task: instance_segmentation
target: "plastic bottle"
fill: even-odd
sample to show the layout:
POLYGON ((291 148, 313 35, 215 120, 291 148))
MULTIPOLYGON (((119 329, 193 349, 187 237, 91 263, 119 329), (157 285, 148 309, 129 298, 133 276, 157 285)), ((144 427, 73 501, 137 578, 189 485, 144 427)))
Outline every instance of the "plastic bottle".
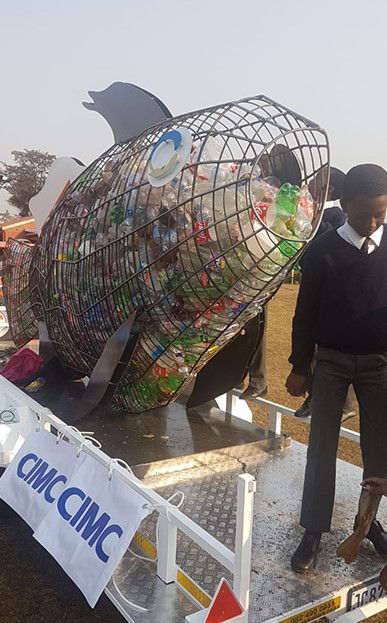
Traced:
POLYGON ((260 201, 254 205, 251 212, 251 219, 259 221, 270 228, 271 228, 275 220, 276 214, 276 208, 274 202, 260 201))
POLYGON ((169 184, 166 188, 164 193, 161 198, 161 205, 163 209, 171 210, 172 209, 176 206, 177 202, 177 194, 175 190, 169 184))
MULTIPOLYGON (((271 229, 280 235, 280 236, 288 238, 292 233, 288 228, 286 225, 280 218, 276 218, 273 224, 272 225, 271 229)), ((294 218, 292 215, 292 218, 289 223, 289 219, 288 222, 289 226, 292 227, 294 223, 294 218)))
POLYGON ((289 222, 290 217, 296 215, 301 192, 299 187, 287 183, 282 185, 278 192, 276 196, 276 216, 286 224, 289 222))
POLYGON ((301 188, 301 192, 299 201, 298 206, 298 213, 302 212, 309 221, 312 221, 314 217, 314 207, 315 205, 314 200, 309 190, 307 185, 303 185, 301 188))
POLYGON ((81 257, 86 257, 95 250, 94 242, 89 239, 87 239, 82 242, 81 243, 78 248, 78 252, 81 257))
POLYGON ((278 187, 272 183, 272 179, 270 178, 261 179, 257 177, 251 178, 250 187, 250 192, 255 203, 262 202, 270 203, 275 202, 278 191, 278 187))
POLYGON ((96 235, 95 240, 95 244, 96 248, 100 248, 108 244, 109 243, 109 239, 107 235, 106 234, 102 232, 98 232, 96 235))
POLYGON ((309 238, 312 232, 312 223, 314 215, 314 201, 312 196, 309 191, 308 187, 305 184, 301 189, 301 193, 299 203, 298 202, 297 214, 295 218, 294 229, 295 235, 299 238, 305 239, 309 238))
POLYGON ((288 241, 282 241, 279 245, 278 247, 283 256, 287 258, 292 258, 302 246, 302 244, 298 242, 288 241))
POLYGON ((305 217, 303 213, 299 211, 295 219, 294 227, 294 231, 297 238, 304 239, 308 239, 312 232, 312 225, 310 221, 305 217))
POLYGON ((124 235, 130 234, 133 230, 133 211, 131 208, 127 208, 126 213, 125 219, 121 222, 119 228, 120 232, 124 235))
POLYGON ((125 217, 125 209, 124 205, 120 202, 117 202, 113 207, 110 214, 111 216, 111 222, 115 224, 115 225, 119 225, 124 221, 125 217))
POLYGON ((157 380, 149 376, 147 376, 141 380, 134 383, 133 388, 135 394, 138 398, 144 407, 149 407, 153 406, 157 404, 158 394, 158 387, 157 380))

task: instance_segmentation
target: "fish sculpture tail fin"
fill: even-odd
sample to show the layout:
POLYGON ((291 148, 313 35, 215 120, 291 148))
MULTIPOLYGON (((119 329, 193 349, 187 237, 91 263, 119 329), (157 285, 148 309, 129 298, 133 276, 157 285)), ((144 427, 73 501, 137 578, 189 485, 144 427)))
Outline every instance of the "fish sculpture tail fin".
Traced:
POLYGON ((128 365, 141 333, 142 324, 136 321, 136 312, 133 312, 121 325, 108 340, 103 351, 91 373, 87 388, 81 399, 71 400, 67 392, 61 396, 60 415, 67 423, 75 423, 98 407, 106 404, 112 397, 117 385, 120 381, 124 372, 128 365))
POLYGON ((34 251, 34 245, 26 241, 13 239, 9 239, 5 248, 5 258, 2 265, 1 276, 2 275, 4 296, 10 326, 10 330, 12 338, 17 347, 21 348, 26 345, 29 341, 38 337, 38 321, 34 313, 34 308, 31 297, 30 269, 34 251))

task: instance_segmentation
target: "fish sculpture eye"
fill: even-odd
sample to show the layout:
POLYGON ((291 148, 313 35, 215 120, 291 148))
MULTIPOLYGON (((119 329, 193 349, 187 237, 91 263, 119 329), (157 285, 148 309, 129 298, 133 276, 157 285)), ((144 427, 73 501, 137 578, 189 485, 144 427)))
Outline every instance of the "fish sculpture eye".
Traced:
POLYGON ((163 186, 172 180, 180 172, 188 158, 192 147, 192 139, 189 131, 185 128, 182 128, 169 131, 163 134, 156 143, 151 152, 149 157, 148 180, 152 186, 163 186))
POLYGON ((116 144, 98 158, 71 184, 43 227, 38 245, 33 249, 14 242, 9 246, 4 281, 13 337, 19 346, 35 335, 39 319, 45 321, 50 339, 61 360, 79 376, 91 373, 110 337, 134 311, 141 326, 140 337, 116 389, 115 401, 133 414, 169 404, 180 394, 200 369, 244 328, 280 287, 319 225, 329 175, 321 176, 321 171, 329 172, 329 151, 326 133, 311 121, 262 95, 168 119, 132 139, 116 144), (318 173, 324 181, 315 197, 311 195, 312 182, 318 173))

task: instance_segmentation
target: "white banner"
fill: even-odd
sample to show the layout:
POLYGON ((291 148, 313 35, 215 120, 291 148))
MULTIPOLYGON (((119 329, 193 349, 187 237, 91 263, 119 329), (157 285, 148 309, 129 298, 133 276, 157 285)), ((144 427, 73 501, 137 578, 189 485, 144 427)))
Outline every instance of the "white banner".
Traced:
POLYGON ((108 470, 89 455, 84 455, 84 459, 41 523, 34 536, 53 556, 84 594, 89 604, 94 607, 111 576, 130 543, 141 521, 152 510, 147 500, 115 475, 110 480, 108 470))
POLYGON ((84 459, 83 452, 77 459, 77 448, 62 439, 60 440, 48 431, 42 429, 31 433, 6 469, 0 480, 0 497, 8 504, 35 530, 65 488, 75 469, 84 459))

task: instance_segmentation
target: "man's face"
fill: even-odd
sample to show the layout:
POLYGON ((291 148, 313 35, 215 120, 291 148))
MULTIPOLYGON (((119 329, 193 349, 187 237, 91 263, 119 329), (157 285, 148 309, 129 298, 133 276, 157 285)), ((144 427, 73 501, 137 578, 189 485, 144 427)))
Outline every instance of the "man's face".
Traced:
POLYGON ((381 195, 374 198, 359 196, 348 201, 342 200, 342 208, 347 214, 348 218, 348 222, 355 231, 362 237, 369 237, 384 223, 387 205, 387 195, 381 195))

